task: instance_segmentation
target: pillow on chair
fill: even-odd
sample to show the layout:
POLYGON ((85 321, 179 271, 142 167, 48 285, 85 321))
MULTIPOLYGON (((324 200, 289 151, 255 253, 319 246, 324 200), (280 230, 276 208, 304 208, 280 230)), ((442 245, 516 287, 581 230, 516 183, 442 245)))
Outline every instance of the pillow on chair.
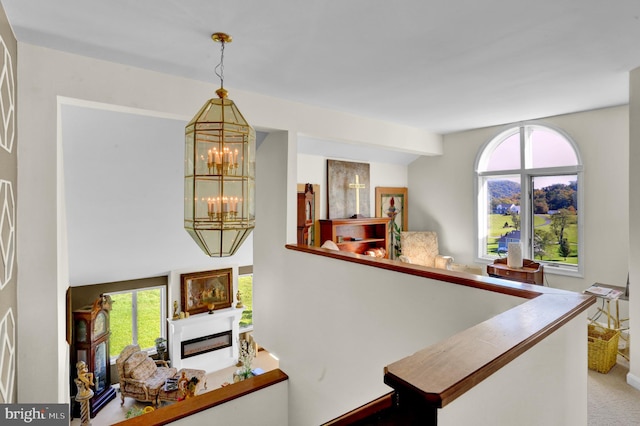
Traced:
POLYGON ((117 360, 123 364, 124 364, 125 361, 133 354, 140 351, 140 349, 139 345, 133 345, 133 344, 125 347, 120 354, 117 360))
POLYGON ((145 380, 154 374, 157 370, 157 366, 154 360, 148 357, 134 369, 131 374, 131 378, 138 380, 145 380))
POLYGON ((132 377, 133 372, 147 359, 150 359, 146 351, 138 351, 130 356, 125 360, 124 367, 124 371, 125 377, 132 377))

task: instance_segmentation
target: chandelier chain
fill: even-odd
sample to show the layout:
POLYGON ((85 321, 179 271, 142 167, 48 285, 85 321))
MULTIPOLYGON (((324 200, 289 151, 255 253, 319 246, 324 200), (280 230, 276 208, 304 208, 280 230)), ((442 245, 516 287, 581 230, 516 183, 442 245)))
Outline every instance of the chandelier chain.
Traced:
POLYGON ((222 89, 224 85, 224 57, 225 41, 221 39, 221 58, 219 63, 215 68, 215 74, 219 77, 222 89))

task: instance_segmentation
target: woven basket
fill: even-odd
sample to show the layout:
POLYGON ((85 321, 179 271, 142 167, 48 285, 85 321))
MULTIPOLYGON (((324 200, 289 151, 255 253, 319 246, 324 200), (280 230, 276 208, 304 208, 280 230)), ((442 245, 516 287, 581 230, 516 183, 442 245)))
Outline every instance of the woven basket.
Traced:
POLYGON ((617 363, 617 354, 620 331, 603 327, 598 325, 588 324, 588 368, 602 373, 606 373, 617 363))

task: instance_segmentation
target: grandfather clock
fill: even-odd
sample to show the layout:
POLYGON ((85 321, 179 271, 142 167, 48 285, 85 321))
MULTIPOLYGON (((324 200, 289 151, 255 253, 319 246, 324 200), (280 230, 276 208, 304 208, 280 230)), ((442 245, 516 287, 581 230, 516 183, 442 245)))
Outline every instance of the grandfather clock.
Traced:
POLYGON ((314 239, 312 234, 314 205, 314 193, 312 184, 306 183, 304 192, 299 192, 297 195, 297 243, 311 245, 314 239))
MULTIPOLYGON (((110 373, 109 340, 110 333, 109 320, 109 312, 111 308, 111 300, 109 296, 101 295, 92 305, 88 305, 73 312, 74 348, 71 367, 72 385, 76 374, 76 363, 83 360, 94 375, 94 395, 90 401, 90 414, 93 418, 109 401, 115 398, 117 392, 111 385, 110 373)), ((75 388, 72 398, 75 396, 75 388)))

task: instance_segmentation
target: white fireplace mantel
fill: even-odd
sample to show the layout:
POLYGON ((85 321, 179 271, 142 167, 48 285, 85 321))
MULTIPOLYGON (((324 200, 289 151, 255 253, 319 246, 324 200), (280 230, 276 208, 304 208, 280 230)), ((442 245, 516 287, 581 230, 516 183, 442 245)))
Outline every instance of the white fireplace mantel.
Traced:
POLYGON ((179 369, 183 368, 204 370, 208 373, 234 365, 237 361, 238 356, 239 322, 244 308, 231 308, 217 310, 212 314, 205 313, 192 315, 187 318, 174 320, 168 318, 169 330, 169 351, 172 367, 179 369), (232 346, 183 359, 181 357, 181 342, 222 332, 232 330, 232 346))

